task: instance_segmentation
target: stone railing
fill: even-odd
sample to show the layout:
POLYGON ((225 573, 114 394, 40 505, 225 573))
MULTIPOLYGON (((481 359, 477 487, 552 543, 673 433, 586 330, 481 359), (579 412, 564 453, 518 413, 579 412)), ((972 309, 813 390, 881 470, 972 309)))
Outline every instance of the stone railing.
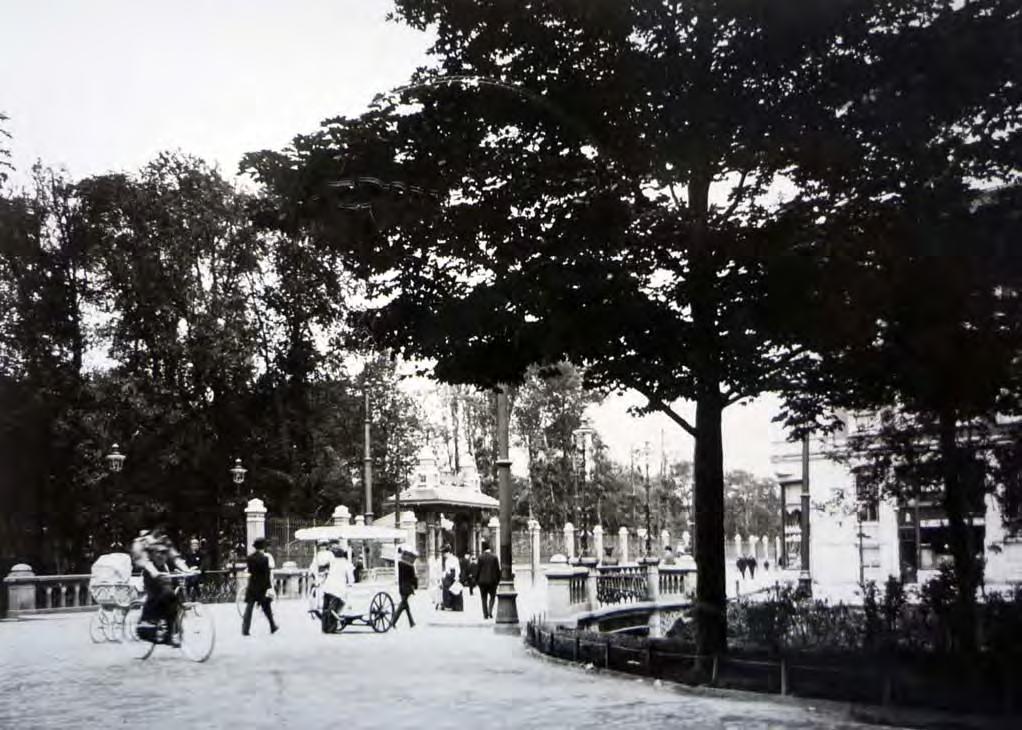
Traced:
POLYGON ((695 587, 695 568, 685 565, 660 566, 654 560, 640 565, 605 566, 585 565, 555 565, 547 569, 547 612, 544 620, 554 624, 565 625, 599 624, 610 617, 640 613, 648 623, 650 635, 663 635, 662 619, 684 609, 693 598, 695 587))
MULTIPOLYGON (((3 580, 7 601, 7 617, 14 618, 24 615, 88 610, 96 605, 88 590, 91 574, 80 574, 36 576, 29 565, 17 564, 3 580)), ((232 603, 245 586, 248 577, 243 570, 206 570, 198 576, 196 598, 206 603, 232 603)), ((311 585, 311 579, 307 572, 292 565, 273 570, 273 582, 278 598, 299 598, 306 595, 311 585)))

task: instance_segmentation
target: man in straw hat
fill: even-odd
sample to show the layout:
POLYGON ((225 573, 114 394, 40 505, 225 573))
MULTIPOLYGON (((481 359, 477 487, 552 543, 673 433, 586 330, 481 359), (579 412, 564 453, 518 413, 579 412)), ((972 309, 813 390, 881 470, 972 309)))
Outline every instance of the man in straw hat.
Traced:
POLYGON ((408 545, 401 545, 398 549, 399 556, 397 564, 399 591, 401 599, 393 618, 393 625, 396 629, 397 622, 402 612, 407 614, 410 628, 414 628, 415 623, 408 603, 408 599, 418 587, 418 583, 414 565, 416 553, 415 549, 408 545))

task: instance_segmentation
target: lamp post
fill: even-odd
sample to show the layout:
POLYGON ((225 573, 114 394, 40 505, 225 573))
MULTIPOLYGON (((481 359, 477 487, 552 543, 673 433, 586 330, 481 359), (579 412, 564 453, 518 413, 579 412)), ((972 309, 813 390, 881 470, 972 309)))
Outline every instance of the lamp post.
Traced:
MULTIPOLYGON (((247 470, 242 465, 242 460, 236 457, 234 465, 229 471, 232 477, 232 480, 235 485, 235 491, 236 495, 234 504, 236 508, 240 502, 240 492, 241 488, 244 483, 247 470)), ((237 551, 239 543, 245 545, 236 536, 237 530, 232 530, 234 544, 231 548, 237 551)), ((244 552, 244 547, 237 556, 239 560, 244 552)), ((235 525, 239 524, 235 521, 235 525)))
POLYGON ((373 519, 372 502, 372 467, 371 444, 370 397, 367 376, 364 386, 364 468, 365 503, 364 517, 366 526, 372 524, 373 519))
MULTIPOLYGON (((107 463, 109 471, 115 475, 122 471, 123 465, 126 459, 125 455, 120 452, 118 443, 114 443, 110 454, 106 455, 105 459, 107 463)), ((104 513, 108 516, 117 512, 110 505, 104 505, 104 513)), ((112 536, 106 535, 109 542, 112 536)), ((115 476, 114 479, 118 478, 115 476)))
POLYGON ((651 548, 651 522, 650 499, 649 457, 651 452, 651 445, 649 441, 645 441, 642 452, 644 457, 645 475, 645 484, 644 482, 646 500, 645 507, 645 525, 646 529, 645 556, 648 559, 652 557, 651 548))
POLYGON ((514 577, 511 569, 512 553, 511 514, 512 502, 509 448, 509 428, 510 408, 507 385, 502 384, 497 387, 497 429, 498 451, 496 464, 498 473, 500 538, 499 553, 501 572, 497 593, 496 625, 510 626, 513 631, 517 631, 518 618, 517 605, 517 595, 514 584, 514 577))
POLYGON ((587 532, 589 525, 588 515, 589 511, 586 501, 587 493, 587 450, 588 442, 596 432, 587 423, 583 422, 582 426, 574 430, 572 435, 576 446, 581 449, 582 458, 581 469, 581 496, 582 508, 581 515, 582 519, 581 526, 580 542, 581 546, 580 557, 586 557, 588 545, 587 532))

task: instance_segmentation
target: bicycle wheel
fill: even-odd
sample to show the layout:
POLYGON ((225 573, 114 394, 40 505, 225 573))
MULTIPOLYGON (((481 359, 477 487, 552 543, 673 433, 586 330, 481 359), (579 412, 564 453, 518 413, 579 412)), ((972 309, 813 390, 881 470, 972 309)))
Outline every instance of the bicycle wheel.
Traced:
POLYGON ((181 651, 191 660, 197 662, 205 662, 212 653, 215 642, 215 625, 210 615, 202 604, 196 602, 185 605, 180 616, 180 627, 181 651))
POLYGON ((94 613, 90 619, 89 626, 89 636, 92 642, 97 644, 102 643, 108 640, 106 626, 107 620, 104 609, 100 608, 97 612, 94 613))
POLYGON ((142 660, 147 659, 155 649, 155 642, 139 638, 137 632, 138 626, 141 616, 141 606, 133 606, 127 612, 124 619, 123 638, 123 643, 130 656, 142 660))

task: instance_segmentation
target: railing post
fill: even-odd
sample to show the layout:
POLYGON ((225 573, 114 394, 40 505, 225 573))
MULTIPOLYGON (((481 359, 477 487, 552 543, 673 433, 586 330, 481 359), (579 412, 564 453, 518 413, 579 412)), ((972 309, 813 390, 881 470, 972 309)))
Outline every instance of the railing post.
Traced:
POLYGON ((539 568, 541 561, 541 531, 539 522, 532 518, 528 523, 529 534, 530 538, 530 558, 531 578, 532 586, 536 584, 539 568))
POLYGON ((34 572, 29 565, 21 563, 13 566, 4 580, 8 595, 8 614, 13 617, 22 611, 29 611, 36 608, 36 585, 31 580, 34 576, 34 572))
POLYGON ((575 571, 570 565, 556 565, 548 568, 546 572, 547 584, 546 595, 548 616, 552 622, 562 622, 573 615, 571 596, 571 580, 575 571))
POLYGON ((575 526, 570 522, 566 522, 563 528, 565 555, 566 554, 569 560, 573 559, 575 556, 575 547, 574 540, 575 526))
POLYGON ((588 605, 586 610, 592 611, 599 607, 598 596, 598 568, 594 565, 587 565, 588 573, 586 579, 586 596, 588 605))
POLYGON ((602 525, 597 524, 593 528, 593 535, 595 556, 598 564, 602 564, 604 557, 604 531, 602 525))
POLYGON ((629 532, 627 527, 621 526, 618 531, 619 541, 619 565, 626 565, 629 561, 629 532))
POLYGON ((661 638, 663 634, 660 617, 659 603, 660 601, 659 578, 659 569, 656 561, 651 561, 646 564, 647 587, 649 600, 654 606, 649 619, 649 638, 661 638))

